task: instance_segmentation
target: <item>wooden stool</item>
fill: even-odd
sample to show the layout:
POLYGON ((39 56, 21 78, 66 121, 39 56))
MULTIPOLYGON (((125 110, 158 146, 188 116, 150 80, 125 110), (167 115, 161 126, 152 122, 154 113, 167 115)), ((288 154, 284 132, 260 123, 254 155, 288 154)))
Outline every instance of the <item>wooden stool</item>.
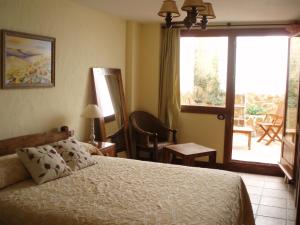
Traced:
POLYGON ((169 163, 171 162, 172 156, 173 155, 177 156, 182 157, 183 161, 183 165, 190 166, 194 166, 195 158, 198 157, 205 156, 209 156, 209 163, 211 167, 215 167, 216 163, 216 150, 209 148, 193 143, 187 143, 183 144, 179 144, 166 146, 164 149, 164 162, 169 163))

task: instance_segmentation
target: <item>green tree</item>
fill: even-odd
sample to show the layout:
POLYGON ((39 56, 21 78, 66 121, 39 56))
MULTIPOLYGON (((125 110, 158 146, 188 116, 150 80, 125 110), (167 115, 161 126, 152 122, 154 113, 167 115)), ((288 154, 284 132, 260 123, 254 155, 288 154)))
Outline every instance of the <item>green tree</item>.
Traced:
POLYGON ((219 71, 219 58, 217 52, 213 55, 211 62, 211 66, 209 70, 205 70, 202 64, 205 58, 204 51, 201 51, 201 48, 197 48, 195 56, 194 75, 194 100, 197 104, 214 105, 218 106, 226 104, 224 101, 225 97, 225 92, 220 88, 219 71))

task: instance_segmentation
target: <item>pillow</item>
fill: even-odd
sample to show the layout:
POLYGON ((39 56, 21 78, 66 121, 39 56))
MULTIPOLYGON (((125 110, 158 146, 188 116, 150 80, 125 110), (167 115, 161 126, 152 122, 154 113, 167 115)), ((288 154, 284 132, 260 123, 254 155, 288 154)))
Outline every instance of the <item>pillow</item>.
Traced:
POLYGON ((103 156, 102 152, 95 146, 91 144, 83 142, 78 141, 85 151, 91 154, 92 155, 99 155, 103 156))
POLYGON ((52 144, 52 145, 62 157, 66 162, 69 167, 73 170, 78 170, 96 164, 96 161, 91 157, 90 153, 86 152, 86 151, 78 141, 73 138, 68 138, 70 139, 60 141, 52 144))
POLYGON ((34 181, 39 184, 62 177, 66 176, 71 174, 71 169, 67 166, 65 161, 63 159, 52 146, 48 145, 43 145, 45 146, 41 146, 34 148, 35 147, 29 148, 24 148, 17 151, 18 156, 31 175, 34 181))
POLYGON ((10 185, 20 182, 29 178, 31 178, 29 174, 18 157, 17 154, 10 154, 12 155, 8 155, 2 156, 0 158, 0 189, 4 188, 10 185))

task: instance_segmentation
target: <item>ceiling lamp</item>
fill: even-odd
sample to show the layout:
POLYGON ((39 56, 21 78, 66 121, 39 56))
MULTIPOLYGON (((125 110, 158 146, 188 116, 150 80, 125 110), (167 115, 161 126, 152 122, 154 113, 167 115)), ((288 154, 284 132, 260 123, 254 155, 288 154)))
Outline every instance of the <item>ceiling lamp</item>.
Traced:
POLYGON ((180 15, 175 0, 164 0, 160 10, 158 13, 159 16, 164 17, 165 17, 166 27, 168 28, 177 27, 181 25, 184 25, 188 30, 192 27, 200 26, 202 29, 206 29, 207 23, 208 23, 208 19, 215 19, 216 17, 211 3, 207 3, 202 1, 203 0, 185 0, 183 5, 181 9, 187 13, 186 18, 182 21, 177 21, 173 22, 172 19, 175 17, 179 17, 180 15), (197 22, 197 19, 199 19, 200 23, 197 22))

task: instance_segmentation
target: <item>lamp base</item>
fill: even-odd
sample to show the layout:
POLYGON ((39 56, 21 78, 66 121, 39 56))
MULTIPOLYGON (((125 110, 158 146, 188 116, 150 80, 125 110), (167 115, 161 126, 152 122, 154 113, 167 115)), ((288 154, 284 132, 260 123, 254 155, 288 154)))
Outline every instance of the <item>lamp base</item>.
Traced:
POLYGON ((94 127, 94 120, 92 117, 91 122, 91 126, 90 137, 89 144, 91 144, 95 146, 98 146, 98 144, 95 140, 94 127))

